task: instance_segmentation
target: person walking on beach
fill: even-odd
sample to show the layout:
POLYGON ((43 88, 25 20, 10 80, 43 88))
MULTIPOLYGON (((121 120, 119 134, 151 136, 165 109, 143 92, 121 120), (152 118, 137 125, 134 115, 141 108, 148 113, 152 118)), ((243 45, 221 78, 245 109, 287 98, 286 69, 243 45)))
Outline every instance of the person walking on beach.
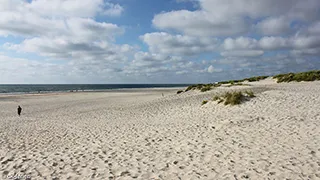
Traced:
POLYGON ((20 116, 22 109, 19 105, 17 110, 18 112, 19 117, 20 116))

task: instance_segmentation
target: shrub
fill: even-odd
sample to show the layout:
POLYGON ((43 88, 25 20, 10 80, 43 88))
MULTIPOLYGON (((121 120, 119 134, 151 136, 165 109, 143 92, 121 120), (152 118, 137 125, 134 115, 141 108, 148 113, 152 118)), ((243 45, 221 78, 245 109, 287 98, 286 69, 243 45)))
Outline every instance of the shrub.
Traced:
POLYGON ((202 105, 207 104, 209 102, 206 100, 205 99, 202 103, 202 105))
POLYGON ((184 91, 181 90, 177 91, 177 94, 179 94, 183 92, 184 91))

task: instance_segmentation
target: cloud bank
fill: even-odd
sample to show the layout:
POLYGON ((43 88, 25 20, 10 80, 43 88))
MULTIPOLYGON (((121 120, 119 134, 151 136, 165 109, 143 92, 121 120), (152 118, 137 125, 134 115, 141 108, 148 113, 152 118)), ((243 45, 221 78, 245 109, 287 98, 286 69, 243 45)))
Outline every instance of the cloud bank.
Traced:
MULTIPOLYGON (((143 33, 132 35, 136 38, 136 43, 125 43, 118 41, 129 33, 126 24, 116 23, 126 18, 126 9, 130 7, 112 1, 100 0, 84 0, 80 2, 76 0, 34 0, 30 1, 20 0, 1 0, 0 5, 0 38, 1 46, 0 83, 191 83, 206 82, 259 75, 269 75, 285 72, 303 71, 320 68, 320 0, 260 0, 232 0, 228 1, 214 0, 191 0, 195 5, 196 9, 160 10, 152 17, 148 17, 150 24, 143 27, 152 26, 143 33)), ((179 0, 178 5, 188 2, 179 0)))

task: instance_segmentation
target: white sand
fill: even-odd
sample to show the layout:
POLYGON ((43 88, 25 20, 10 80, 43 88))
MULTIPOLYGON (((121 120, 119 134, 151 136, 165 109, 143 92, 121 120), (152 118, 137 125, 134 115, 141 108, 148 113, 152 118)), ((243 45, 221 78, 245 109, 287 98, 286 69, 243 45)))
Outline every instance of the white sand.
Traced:
POLYGON ((176 94, 177 89, 158 89, 137 91, 98 93, 71 93, 48 95, 0 96, 0 178, 5 179, 14 174, 35 179, 162 179, 166 180, 177 179, 285 179, 320 179, 320 82, 303 83, 275 84, 271 79, 255 83, 248 87, 220 87, 207 93, 191 92, 176 94), (211 101, 205 105, 201 106, 201 101, 212 98, 216 94, 229 90, 249 88, 256 92, 257 97, 238 106, 225 106, 211 101), (18 105, 22 105, 23 111, 21 118, 17 116, 16 109, 18 105))

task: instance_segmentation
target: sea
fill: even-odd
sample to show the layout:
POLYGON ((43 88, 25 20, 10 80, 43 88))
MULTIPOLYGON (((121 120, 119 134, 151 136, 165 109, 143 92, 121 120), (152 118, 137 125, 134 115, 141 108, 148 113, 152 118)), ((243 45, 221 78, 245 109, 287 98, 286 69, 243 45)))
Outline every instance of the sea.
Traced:
POLYGON ((26 94, 43 93, 62 92, 66 92, 91 91, 107 91, 121 89, 125 89, 148 88, 160 88, 181 87, 185 87, 191 85, 189 84, 0 84, 0 94, 26 94))

